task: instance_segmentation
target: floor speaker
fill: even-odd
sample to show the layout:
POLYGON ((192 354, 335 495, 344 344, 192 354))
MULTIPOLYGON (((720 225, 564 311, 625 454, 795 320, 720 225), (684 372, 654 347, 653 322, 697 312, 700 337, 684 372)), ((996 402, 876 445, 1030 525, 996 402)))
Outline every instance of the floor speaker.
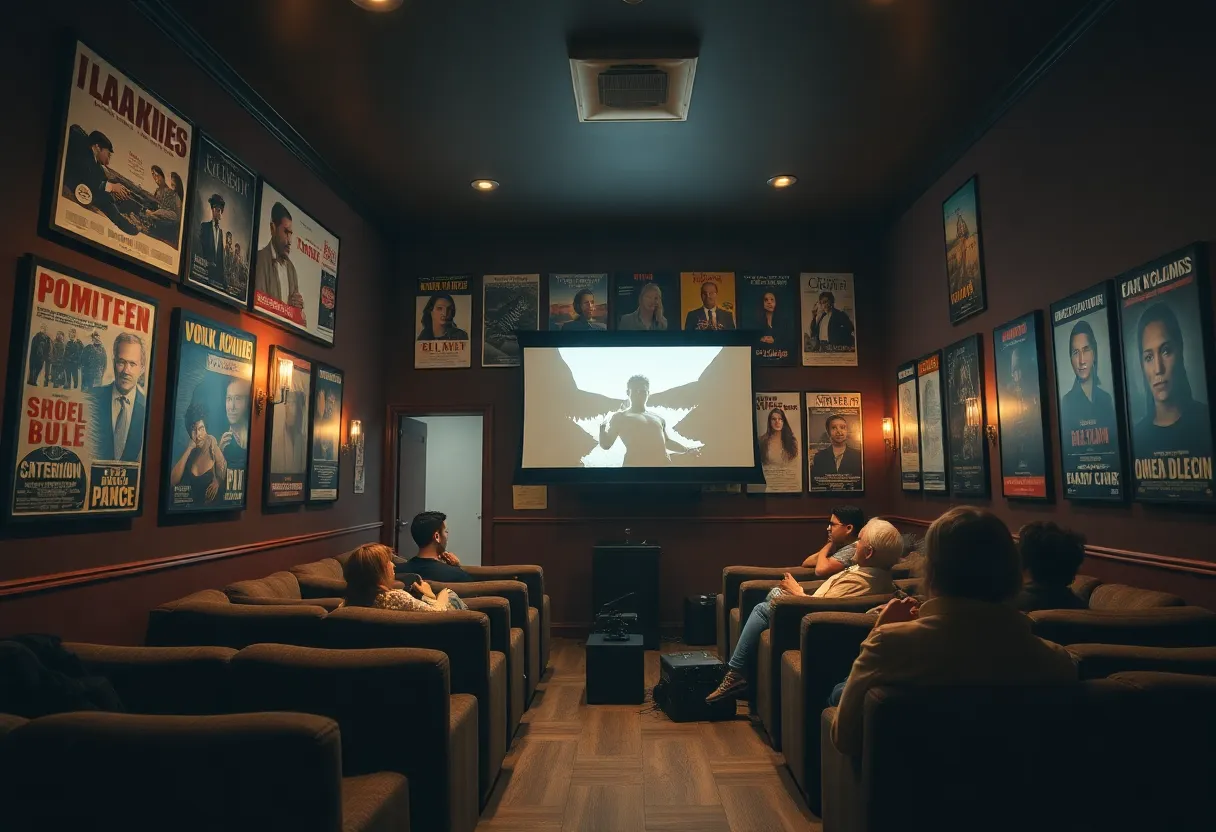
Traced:
POLYGON ((659 630, 659 565, 660 547, 652 544, 601 544, 594 547, 592 569, 592 607, 590 618, 593 622, 597 614, 605 604, 627 595, 631 596, 617 605, 620 610, 636 613, 645 649, 658 649, 660 645, 659 630))

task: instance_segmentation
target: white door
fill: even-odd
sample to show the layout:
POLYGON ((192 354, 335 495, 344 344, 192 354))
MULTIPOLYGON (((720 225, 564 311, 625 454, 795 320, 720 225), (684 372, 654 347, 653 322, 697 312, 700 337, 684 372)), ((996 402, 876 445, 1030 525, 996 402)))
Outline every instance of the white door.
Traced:
POLYGON ((450 539, 448 548, 468 565, 481 565, 482 549, 483 417, 478 414, 413 417, 427 426, 426 509, 446 513, 450 539))

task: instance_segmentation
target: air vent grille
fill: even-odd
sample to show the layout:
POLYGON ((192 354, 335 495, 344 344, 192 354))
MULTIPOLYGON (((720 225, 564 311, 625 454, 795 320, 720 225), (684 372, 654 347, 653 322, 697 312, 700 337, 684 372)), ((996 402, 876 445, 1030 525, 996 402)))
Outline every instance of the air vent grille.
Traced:
POLYGON ((666 72, 654 65, 616 65, 599 74, 597 79, 600 104, 608 108, 625 109, 653 108, 664 106, 668 98, 668 77, 666 72))

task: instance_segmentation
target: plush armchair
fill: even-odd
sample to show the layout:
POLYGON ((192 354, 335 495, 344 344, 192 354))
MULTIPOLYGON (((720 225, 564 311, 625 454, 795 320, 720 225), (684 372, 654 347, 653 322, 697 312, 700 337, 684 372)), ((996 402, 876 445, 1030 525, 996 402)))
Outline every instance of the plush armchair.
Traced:
MULTIPOLYGON (((1153 608, 1066 610, 1043 610, 1029 613, 1034 634, 1059 644, 1097 643, 1168 647, 1216 645, 1216 614, 1201 607, 1167 606, 1153 608)), ((1091 604, 1108 585, 1103 585, 1094 590, 1091 604)))
POLYGON ((736 611, 740 604, 740 591, 743 583, 749 581, 768 581, 773 582, 768 586, 774 586, 782 579, 785 572, 790 572, 797 581, 813 581, 817 579, 813 568, 804 568, 800 566, 779 567, 729 566, 723 569, 722 584, 722 593, 718 596, 716 614, 717 648, 719 656, 725 661, 729 656, 737 639, 740 617, 736 611))
POLYGON ((296 605, 321 606, 328 610, 336 609, 343 604, 343 595, 304 598, 300 585, 295 575, 289 572, 284 571, 274 573, 263 578, 235 582, 225 587, 223 591, 233 604, 272 605, 296 605))
POLYGON ((1118 673, 1130 671, 1151 671, 1216 676, 1216 647, 1150 647, 1115 644, 1074 644, 1067 648, 1077 665, 1081 680, 1104 678, 1118 673))
POLYGON ((88 673, 106 678, 113 687, 124 709, 128 712, 149 715, 216 715, 230 712, 228 664, 238 651, 227 647, 205 646, 175 647, 147 647, 102 645, 87 643, 63 643, 63 648, 76 655, 88 673))
POLYGON ((151 611, 145 641, 150 646, 220 646, 238 649, 257 643, 315 644, 320 637, 319 628, 328 611, 324 607, 308 604, 233 604, 226 593, 216 590, 204 590, 161 605, 151 611))
POLYGON ((549 663, 551 618, 549 597, 545 592, 543 568, 537 565, 516 564, 497 566, 464 566, 465 572, 484 581, 517 581, 526 584, 530 607, 526 632, 530 641, 535 632, 538 645, 537 655, 535 668, 529 670, 529 695, 531 695, 549 663))

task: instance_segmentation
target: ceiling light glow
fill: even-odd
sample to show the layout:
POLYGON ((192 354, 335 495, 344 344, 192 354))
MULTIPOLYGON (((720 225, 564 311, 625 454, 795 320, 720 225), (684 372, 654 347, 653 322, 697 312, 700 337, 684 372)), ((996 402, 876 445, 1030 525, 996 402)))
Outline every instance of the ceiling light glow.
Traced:
POLYGON ((781 189, 789 187, 798 181, 796 176, 786 174, 773 177, 767 180, 767 184, 774 188, 781 189))
POLYGON ((501 186, 498 181, 490 179, 475 179, 470 184, 475 190, 482 191, 492 191, 497 189, 501 186))
POLYGON ((403 4, 403 0, 351 0, 355 5, 366 10, 376 12, 387 12, 392 11, 398 8, 403 4))

